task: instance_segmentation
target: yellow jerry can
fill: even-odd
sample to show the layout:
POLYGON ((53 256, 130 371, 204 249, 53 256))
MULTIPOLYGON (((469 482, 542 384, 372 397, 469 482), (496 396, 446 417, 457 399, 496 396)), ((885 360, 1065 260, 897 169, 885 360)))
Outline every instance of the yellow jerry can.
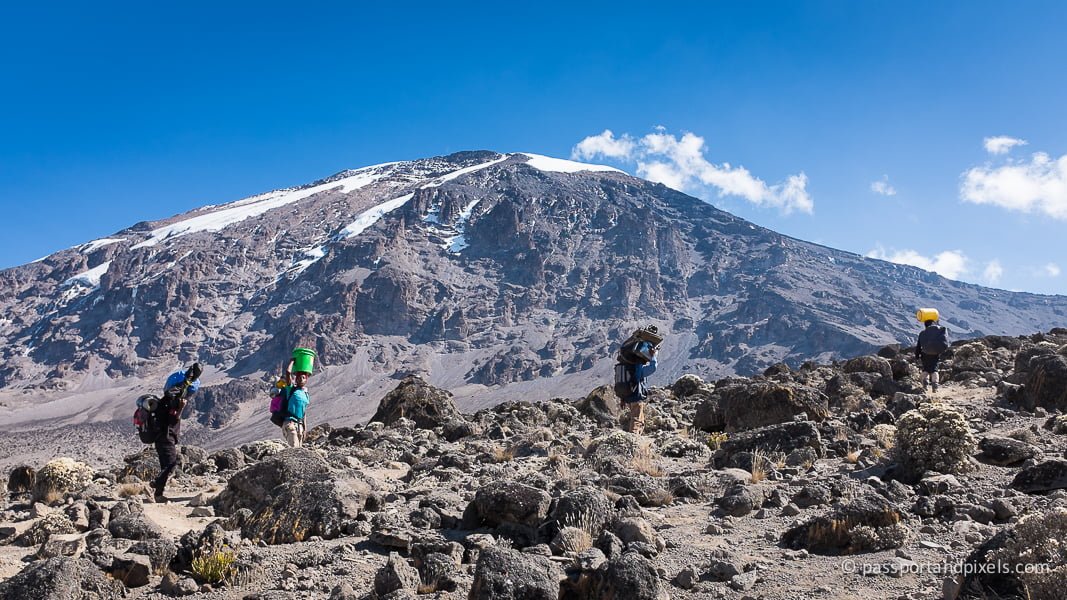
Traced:
POLYGON ((916 317, 919 322, 923 323, 928 320, 939 321, 939 313, 937 309, 933 308, 919 308, 916 313, 916 317))

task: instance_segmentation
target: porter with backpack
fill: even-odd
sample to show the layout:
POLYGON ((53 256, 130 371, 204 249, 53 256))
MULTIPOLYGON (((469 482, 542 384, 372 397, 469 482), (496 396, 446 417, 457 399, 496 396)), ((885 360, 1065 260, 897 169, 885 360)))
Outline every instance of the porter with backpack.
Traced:
POLYGON ((936 309, 925 308, 917 311, 916 318, 924 323, 924 330, 919 334, 916 346, 916 357, 921 361, 923 384, 924 390, 930 389, 934 392, 938 392, 939 382, 938 365, 941 355, 948 350, 949 344, 947 328, 938 324, 939 314, 936 309))
POLYGON ((654 373, 657 367, 656 353, 663 339, 655 325, 649 325, 636 331, 623 342, 618 353, 614 373, 614 392, 619 399, 620 405, 628 407, 629 411, 627 426, 628 431, 639 434, 643 432, 644 422, 644 404, 647 393, 645 382, 646 378, 654 373))
POLYGON ((178 454, 177 445, 179 441, 181 416, 187 403, 188 396, 200 388, 199 376, 203 373, 199 363, 193 363, 189 368, 172 373, 167 379, 162 396, 144 395, 137 399, 134 421, 140 441, 147 444, 154 444, 160 461, 160 473, 152 483, 154 498, 157 502, 167 502, 164 492, 168 480, 178 464, 178 454))

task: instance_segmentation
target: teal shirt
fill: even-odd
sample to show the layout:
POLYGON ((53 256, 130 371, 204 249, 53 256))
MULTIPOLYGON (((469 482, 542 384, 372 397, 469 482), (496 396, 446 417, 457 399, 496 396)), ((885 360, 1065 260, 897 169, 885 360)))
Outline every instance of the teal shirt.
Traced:
POLYGON ((306 390, 302 389, 293 389, 289 398, 288 404, 289 420, 298 421, 303 421, 305 417, 305 413, 307 406, 310 402, 310 398, 306 390))

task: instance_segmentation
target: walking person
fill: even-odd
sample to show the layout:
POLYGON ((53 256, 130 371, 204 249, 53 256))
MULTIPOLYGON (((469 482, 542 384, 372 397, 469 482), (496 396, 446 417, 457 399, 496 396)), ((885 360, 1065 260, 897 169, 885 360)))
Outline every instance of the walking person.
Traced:
POLYGON ((919 334, 916 347, 916 356, 921 362, 922 378, 924 391, 929 389, 936 393, 939 386, 938 364, 941 356, 948 348, 947 329, 937 324, 938 320, 929 318, 924 321, 924 330, 919 334))
POLYGON ((188 369, 176 371, 170 375, 166 381, 163 395, 159 402, 158 413, 162 430, 154 444, 160 463, 160 473, 152 483, 155 502, 164 503, 168 501, 164 494, 166 484, 179 462, 178 447, 182 413, 186 407, 188 396, 198 390, 200 386, 199 378, 203 370, 199 363, 193 363, 188 369))
POLYGON ((641 434, 644 430, 644 410, 647 394, 646 379, 656 371, 658 347, 663 338, 658 334, 658 330, 653 324, 634 332, 620 347, 615 368, 615 381, 614 390, 620 402, 620 406, 628 409, 626 428, 630 433, 641 434))
POLYGON ((296 348, 281 380, 278 384, 280 388, 272 399, 271 410, 271 421, 282 428, 282 438, 288 446, 296 448, 301 447, 305 436, 305 415, 310 399, 306 386, 313 370, 315 352, 306 348, 296 348))

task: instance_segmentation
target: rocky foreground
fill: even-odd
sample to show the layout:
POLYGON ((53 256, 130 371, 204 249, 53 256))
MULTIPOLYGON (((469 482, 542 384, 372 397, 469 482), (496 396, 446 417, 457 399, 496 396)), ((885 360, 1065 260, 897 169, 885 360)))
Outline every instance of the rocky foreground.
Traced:
POLYGON ((618 431, 619 412, 608 386, 577 400, 507 402, 471 415, 458 414, 448 392, 409 377, 384 399, 370 423, 362 427, 316 427, 304 449, 288 449, 271 439, 213 452, 187 445, 167 504, 153 504, 144 485, 159 467, 152 449, 125 457, 123 465, 101 471, 69 458, 15 468, 8 475, 0 522, 0 599, 205 598, 281 599, 286 598, 654 599, 667 598, 1062 598, 1067 566, 1067 404, 1067 329, 1022 338, 990 337, 954 344, 942 366, 942 390, 925 394, 912 354, 894 347, 834 365, 774 366, 761 376, 706 382, 691 374, 654 391, 644 437, 618 431))

